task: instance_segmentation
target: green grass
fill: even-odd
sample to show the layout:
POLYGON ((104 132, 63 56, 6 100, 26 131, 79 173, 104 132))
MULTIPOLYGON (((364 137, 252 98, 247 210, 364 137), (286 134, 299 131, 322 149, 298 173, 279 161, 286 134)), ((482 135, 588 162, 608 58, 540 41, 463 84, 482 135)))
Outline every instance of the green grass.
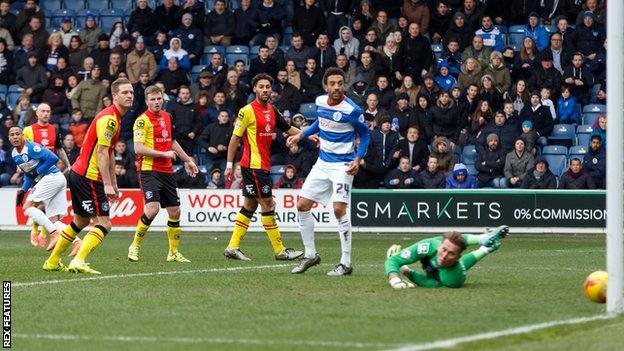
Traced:
MULTIPOLYGON (((334 279, 324 275, 340 257, 337 235, 317 235, 317 245, 324 262, 301 276, 288 273, 295 263, 275 262, 265 234, 249 233, 245 239, 242 249, 253 257, 251 262, 228 261, 221 255, 230 234, 183 233, 181 250, 192 264, 173 264, 165 262, 167 247, 165 233, 149 233, 142 248, 140 263, 129 263, 125 256, 132 236, 128 233, 113 233, 91 257, 91 265, 105 276, 132 275, 108 279, 82 280, 91 276, 56 272, 48 273, 40 270, 47 253, 29 246, 26 232, 0 232, 0 274, 3 280, 13 280, 13 347, 19 350, 158 350, 162 349, 193 350, 346 350, 353 349, 376 350, 423 343, 549 321, 597 315, 604 311, 604 306, 587 301, 582 292, 582 281, 591 272, 605 267, 604 237, 600 236, 509 236, 500 251, 482 260, 469 272, 466 286, 460 289, 414 289, 394 292, 387 284, 383 271, 384 252, 393 243, 410 244, 424 236, 356 234, 354 240, 354 275, 334 279), (71 280, 50 284, 16 286, 15 284, 49 280, 71 280), (169 272, 173 274, 136 275, 136 273, 169 272), (245 269, 226 271, 222 269, 236 267, 245 269)), ((503 337, 459 345, 458 349, 517 350, 550 350, 619 349, 623 342, 624 317, 570 326, 555 327, 528 334, 503 337)), ((291 246, 301 247, 298 235, 286 234, 284 240, 291 246)))

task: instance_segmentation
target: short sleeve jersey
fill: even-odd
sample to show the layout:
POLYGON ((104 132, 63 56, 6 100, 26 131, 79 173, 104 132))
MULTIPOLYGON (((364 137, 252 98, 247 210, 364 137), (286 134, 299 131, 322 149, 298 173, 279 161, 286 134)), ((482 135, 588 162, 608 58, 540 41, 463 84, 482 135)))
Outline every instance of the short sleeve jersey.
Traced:
POLYGON ((74 172, 89 179, 101 182, 102 180, 98 166, 97 153, 98 145, 108 148, 109 155, 113 153, 114 146, 119 138, 121 115, 114 104, 99 112, 92 121, 88 129, 79 155, 72 167, 74 172))
POLYGON ((53 152, 57 149, 59 149, 62 147, 61 142, 55 127, 50 124, 43 126, 37 123, 35 123, 32 125, 24 128, 23 133, 25 140, 34 142, 41 145, 45 147, 49 150, 53 152))
MULTIPOLYGON (((164 111, 160 111, 157 115, 148 109, 136 119, 133 128, 134 142, 142 143, 147 148, 158 151, 167 151, 171 150, 172 144, 172 125, 170 115, 164 111)), ((173 173, 173 161, 168 158, 137 155, 137 168, 141 171, 152 171, 164 173, 173 173)))
POLYGON ((277 128, 283 131, 287 131, 290 127, 278 111, 271 104, 262 105, 256 99, 253 102, 241 108, 236 119, 233 134, 243 139, 243 155, 240 163, 242 167, 270 171, 271 163, 270 149, 277 128))

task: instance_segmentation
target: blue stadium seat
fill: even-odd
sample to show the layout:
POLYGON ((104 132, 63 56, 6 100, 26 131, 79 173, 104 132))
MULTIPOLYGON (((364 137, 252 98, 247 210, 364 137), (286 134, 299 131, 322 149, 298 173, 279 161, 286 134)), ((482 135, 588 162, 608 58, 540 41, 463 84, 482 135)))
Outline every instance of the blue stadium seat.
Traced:
POLYGON ((17 84, 13 84, 8 87, 8 91, 9 93, 14 92, 20 93, 23 89, 18 85, 17 84))
POLYGON ((40 7, 48 12, 50 12, 54 10, 61 9, 62 5, 62 0, 42 0, 38 2, 40 7))
POLYGON ((101 11, 100 10, 108 9, 109 4, 109 0, 87 0, 88 8, 88 9, 101 11))
POLYGON ((248 67, 250 63, 248 54, 238 54, 228 53, 227 55, 226 53, 225 62, 232 67, 237 60, 242 60, 245 62, 245 66, 248 67))
POLYGON ((465 145, 462 151, 462 162, 466 165, 474 165, 476 161, 477 156, 477 152, 475 146, 473 145, 465 145))
POLYGON ((583 113, 606 113, 607 109, 606 105, 600 104, 588 104, 583 107, 583 113))
POLYGON ((564 146, 558 145, 547 145, 542 148, 542 155, 561 155, 566 156, 568 153, 568 148, 564 146))
POLYGON ((508 33, 525 33, 525 25, 513 25, 508 28, 508 33))
MULTIPOLYGON (((113 9, 121 9, 125 10, 129 9, 133 9, 137 6, 136 5, 134 0, 110 0, 109 6, 113 9)), ((154 7, 151 8, 154 9, 154 7)))
POLYGON ((474 165, 475 164, 467 164, 464 166, 466 166, 468 174, 474 176, 475 178, 478 174, 478 171, 474 165))
POLYGON ((87 9, 89 8, 89 4, 84 0, 65 0, 65 6, 63 6, 67 9, 71 9, 75 11, 87 9))
POLYGON ((585 133, 576 133, 577 141, 576 145, 579 146, 583 146, 588 147, 591 139, 591 134, 585 133))
POLYGON ((284 166, 282 165, 273 165, 272 167, 271 165, 270 173, 273 183, 276 183, 281 177, 284 173, 284 166))
POLYGON ((191 69, 191 73, 199 73, 206 67, 203 65, 193 65, 191 69))
POLYGON ((213 53, 218 52, 223 55, 225 55, 226 52, 224 47, 219 45, 210 45, 204 47, 204 53, 213 53))
POLYGON ((570 158, 573 158, 574 155, 583 155, 587 153, 588 151, 588 146, 580 145, 576 145, 578 146, 574 146, 569 149, 569 154, 570 158))
POLYGON ((503 34, 507 34, 509 33, 508 28, 504 25, 495 25, 495 28, 499 29, 500 33, 503 34))
POLYGON ((303 115, 306 120, 316 120, 317 118, 317 106, 313 103, 306 103, 300 105, 299 113, 303 115))
POLYGON ((206 10, 210 10, 214 9, 215 1, 216 0, 204 0, 204 2, 206 10))
POLYGON ((99 24, 103 32, 108 33, 111 29, 115 22, 124 20, 124 10, 120 9, 105 9, 100 11, 100 22, 99 24))
POLYGON ((559 176, 567 169, 567 157, 564 155, 554 155, 550 154, 552 155, 544 155, 544 157, 548 163, 549 164, 549 168, 554 175, 559 176))
POLYGON ((552 135, 548 138, 548 145, 560 145, 564 146, 569 147, 573 145, 575 140, 575 131, 573 125, 561 124, 556 124, 553 129, 552 135))
POLYGON ((582 124, 593 125, 598 119, 602 113, 595 113, 587 112, 582 114, 582 124))
POLYGON ((258 57, 259 55, 259 50, 260 46, 256 45, 258 46, 252 46, 250 49, 249 55, 249 59, 250 61, 258 57))
POLYGON ((17 15, 17 11, 18 13, 24 6, 25 0, 20 0, 10 4, 10 11, 15 14, 17 15))
POLYGON ((556 25, 546 25, 544 26, 546 30, 549 34, 552 34, 558 31, 558 29, 556 25))
POLYGON ((576 131, 577 134, 590 134, 593 132, 593 128, 592 125, 585 124, 577 126, 576 131))
POLYGON ((293 34, 293 28, 289 26, 287 27, 285 27, 284 30, 282 41, 283 45, 291 46, 291 41, 293 34))
POLYGON ((248 55, 250 51, 250 50, 248 46, 238 45, 232 45, 226 48, 225 49, 225 53, 228 54, 243 54, 248 55))
POLYGON ((61 23, 62 19, 66 17, 70 17, 72 20, 72 22, 75 22, 75 11, 70 9, 60 9, 54 11, 52 16, 51 19, 51 26, 56 29, 60 28, 61 23))
POLYGON ((10 92, 6 95, 7 97, 7 104, 12 107, 14 107, 17 105, 19 97, 20 97, 21 93, 19 92, 10 92))
POLYGON ((0 84, 0 94, 6 95, 8 92, 8 86, 6 85, 0 84))
POLYGON ((522 46, 522 45, 525 35, 524 33, 510 33, 509 36, 509 45, 513 46, 515 51, 519 51, 522 46))

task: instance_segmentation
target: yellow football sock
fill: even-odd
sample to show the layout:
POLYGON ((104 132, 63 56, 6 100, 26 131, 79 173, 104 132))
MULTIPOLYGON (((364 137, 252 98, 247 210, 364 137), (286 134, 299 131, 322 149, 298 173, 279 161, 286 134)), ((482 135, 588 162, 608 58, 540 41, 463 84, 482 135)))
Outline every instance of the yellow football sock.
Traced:
POLYGON ((72 221, 60 234, 57 243, 51 253, 48 259, 48 262, 53 265, 57 265, 61 258, 61 256, 72 243, 75 239, 77 235, 81 230, 72 221))
POLYGON ((35 233, 38 233, 39 231, 39 224, 37 222, 33 221, 32 223, 32 227, 31 231, 35 233))
POLYGON ((81 245, 80 249, 75 258, 78 261, 84 262, 89 254, 94 250, 101 244, 108 232, 106 228, 100 225, 95 225, 84 238, 81 245))
POLYGON ((240 244, 248 229, 251 221, 251 217, 253 216, 253 212, 249 211, 243 208, 237 213, 234 223, 234 227, 233 231, 228 247, 234 249, 240 248, 240 244))
POLYGON ((169 218, 167 224, 167 234, 169 245, 169 252, 177 252, 179 244, 181 231, 179 219, 173 219, 169 218))
POLYGON ((263 226, 268 236, 272 246, 275 253, 276 254, 280 253, 284 248, 281 239, 281 235, 275 219, 275 214, 274 210, 269 212, 263 212, 261 219, 263 226))
POLYGON ((40 231, 39 235, 43 237, 44 238, 46 238, 48 233, 47 228, 44 226, 40 226, 40 231))
POLYGON ((151 225, 152 219, 150 219, 144 214, 140 219, 137 224, 137 228, 134 237, 134 241, 133 239, 132 245, 138 247, 140 246, 146 233, 151 225))

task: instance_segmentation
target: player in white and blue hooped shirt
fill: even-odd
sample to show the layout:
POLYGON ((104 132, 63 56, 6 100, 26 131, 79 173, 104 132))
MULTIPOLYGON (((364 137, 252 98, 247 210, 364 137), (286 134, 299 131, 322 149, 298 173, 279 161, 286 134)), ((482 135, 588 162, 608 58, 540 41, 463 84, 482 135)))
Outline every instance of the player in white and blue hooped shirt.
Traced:
POLYGON ((293 269, 291 273, 302 273, 311 267, 320 263, 320 257, 316 252, 314 238, 314 219, 310 211, 314 203, 328 204, 332 199, 334 214, 338 221, 338 229, 342 252, 340 263, 327 273, 331 276, 340 276, 352 274, 351 255, 351 224, 347 208, 350 201, 353 178, 359 169, 359 165, 370 143, 370 134, 361 110, 356 104, 344 95, 345 89, 344 72, 337 68, 329 68, 324 75, 323 82, 328 95, 319 96, 316 100, 318 118, 306 131, 288 138, 287 143, 294 144, 307 137, 319 142, 320 146, 319 157, 305 181, 298 202, 299 225, 305 249, 305 256, 299 265, 293 269), (356 136, 360 139, 359 148, 355 148, 356 136))
POLYGON ((23 184, 16 197, 16 206, 21 206, 25 195, 32 187, 33 189, 28 195, 23 205, 24 214, 33 220, 45 226, 49 233, 52 233, 62 226, 61 222, 53 223, 66 214, 67 205, 66 194, 66 181, 65 177, 56 165, 59 159, 56 155, 46 148, 39 144, 25 140, 22 131, 19 127, 12 127, 9 131, 9 140, 13 147, 12 158, 14 162, 24 173, 24 179, 23 184), (44 203, 46 210, 46 214, 36 207, 44 203))

